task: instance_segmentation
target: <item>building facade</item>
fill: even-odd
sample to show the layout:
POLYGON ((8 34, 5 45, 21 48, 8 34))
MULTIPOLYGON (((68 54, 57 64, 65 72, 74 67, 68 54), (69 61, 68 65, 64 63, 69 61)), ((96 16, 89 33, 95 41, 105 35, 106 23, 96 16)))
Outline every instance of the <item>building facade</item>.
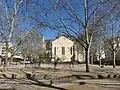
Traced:
POLYGON ((82 58, 84 58, 82 53, 80 51, 78 54, 77 50, 78 51, 77 45, 75 45, 74 41, 71 40, 64 36, 60 36, 60 37, 55 38, 57 39, 51 40, 45 40, 46 50, 46 57, 51 59, 51 61, 53 61, 57 59, 59 59, 59 61, 64 62, 70 62, 71 60, 80 61, 80 62, 85 59, 82 58))
POLYGON ((59 58, 62 62, 67 62, 71 61, 72 56, 73 58, 74 52, 74 42, 63 36, 60 37, 52 41, 52 54, 54 58, 55 56, 55 59, 59 58))
POLYGON ((46 48, 46 57, 51 58, 52 62, 53 61, 57 59, 59 59, 59 61, 66 62, 72 61, 71 60, 71 59, 74 54, 74 42, 73 41, 69 39, 64 36, 61 36, 53 40, 45 40, 46 48))
MULTIPOLYGON (((0 43, 0 56, 5 57, 6 49, 6 44, 1 42, 0 43)), ((10 51, 9 53, 8 51, 8 57, 12 56, 11 55, 10 51)), ((11 47, 11 44, 8 45, 11 47)))
MULTIPOLYGON (((0 42, 0 64, 2 64, 5 58, 6 52, 6 43, 0 42)), ((23 60, 23 58, 20 52, 17 52, 13 57, 13 62, 16 61, 14 62, 18 61, 17 62, 21 60, 23 60)), ((11 52, 8 52, 8 62, 10 62, 11 54, 11 52)), ((12 47, 12 45, 13 44, 9 43, 9 47, 12 47)))

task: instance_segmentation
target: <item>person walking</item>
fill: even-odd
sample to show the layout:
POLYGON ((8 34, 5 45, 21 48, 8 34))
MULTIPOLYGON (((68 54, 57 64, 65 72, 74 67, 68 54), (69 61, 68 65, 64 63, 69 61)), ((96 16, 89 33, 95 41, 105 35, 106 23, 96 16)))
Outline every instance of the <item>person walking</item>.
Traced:
POLYGON ((54 69, 56 69, 57 64, 60 59, 59 60, 59 56, 58 58, 54 60, 54 69))
POLYGON ((70 65, 71 63, 71 68, 74 68, 75 56, 74 54, 71 58, 71 62, 70 65))

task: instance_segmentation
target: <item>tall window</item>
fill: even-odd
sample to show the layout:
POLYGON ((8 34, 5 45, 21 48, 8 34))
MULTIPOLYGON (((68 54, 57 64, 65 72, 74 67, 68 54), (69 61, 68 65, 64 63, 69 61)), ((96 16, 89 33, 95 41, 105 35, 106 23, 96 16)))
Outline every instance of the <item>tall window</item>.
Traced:
POLYGON ((62 55, 65 55, 65 47, 62 47, 62 55))
POLYGON ((2 54, 5 54, 6 50, 6 47, 2 47, 2 54))
POLYGON ((70 49, 71 56, 73 52, 72 46, 70 49))
POLYGON ((54 47, 54 55, 56 55, 56 47, 54 47))

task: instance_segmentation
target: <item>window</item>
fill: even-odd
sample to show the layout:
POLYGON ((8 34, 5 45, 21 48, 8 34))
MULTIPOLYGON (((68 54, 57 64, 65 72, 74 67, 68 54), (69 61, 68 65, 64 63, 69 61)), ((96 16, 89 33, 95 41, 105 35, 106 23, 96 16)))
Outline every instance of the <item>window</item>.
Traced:
POLYGON ((2 47, 3 50, 7 49, 5 48, 7 47, 2 47))
POLYGON ((62 55, 65 55, 65 47, 62 47, 62 55))
POLYGON ((72 47, 71 46, 70 50, 71 56, 73 51, 72 47))
POLYGON ((5 50, 2 50, 2 52, 5 52, 5 50))
POLYGON ((4 54, 6 54, 2 52, 2 56, 4 54))
POLYGON ((54 47, 54 55, 56 55, 56 47, 54 47))

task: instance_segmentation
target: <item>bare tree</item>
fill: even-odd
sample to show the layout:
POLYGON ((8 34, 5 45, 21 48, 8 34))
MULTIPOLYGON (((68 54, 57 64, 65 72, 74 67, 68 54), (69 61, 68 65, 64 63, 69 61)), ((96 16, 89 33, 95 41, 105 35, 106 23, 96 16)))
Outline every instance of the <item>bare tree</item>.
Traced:
POLYGON ((120 39, 119 35, 120 35, 119 25, 118 21, 112 20, 110 20, 110 23, 106 25, 106 29, 105 27, 106 31, 105 34, 106 38, 105 42, 103 43, 105 43, 104 47, 107 49, 107 53, 106 53, 109 57, 112 57, 109 59, 113 59, 113 68, 115 68, 116 64, 116 56, 119 51, 120 47, 120 39), (111 52, 111 56, 110 55, 111 52))
POLYGON ((2 0, 4 1, 0 1, 0 5, 2 13, 1 12, 0 21, 0 40, 4 43, 6 43, 6 53, 5 58, 6 58, 4 62, 4 71, 7 65, 8 59, 8 53, 11 53, 11 61, 12 63, 12 59, 14 55, 18 52, 21 44, 25 43, 26 39, 30 33, 30 32, 34 30, 31 29, 36 29, 37 27, 37 29, 45 25, 42 23, 35 23, 34 21, 34 25, 33 22, 32 23, 33 24, 32 26, 29 18, 29 21, 26 15, 25 17, 26 13, 27 13, 29 12, 24 12, 24 16, 23 13, 21 13, 25 10, 25 6, 27 1, 19 0, 11 0, 13 1, 6 0, 2 0), (10 43, 12 43, 12 46, 10 46, 10 43), (28 27, 25 26, 29 25, 28 26, 28 27))
POLYGON ((4 41, 5 41, 6 45, 6 51, 4 65, 4 72, 6 70, 5 67, 7 66, 8 56, 10 46, 9 45, 11 42, 12 37, 13 33, 14 26, 16 15, 17 17, 18 10, 20 5, 22 4, 23 0, 18 0, 20 1, 15 0, 11 1, 14 3, 11 5, 9 0, 5 0, 0 2, 1 7, 3 10, 4 15, 2 17, 4 24, 4 26, 1 24, 3 31, 7 31, 5 33, 7 34, 3 35, 5 34, 3 33, 2 33, 4 41))
POLYGON ((90 50, 92 42, 94 31, 95 33, 97 29, 96 27, 100 27, 100 23, 107 17, 112 13, 110 12, 116 10, 116 6, 118 6, 119 0, 116 1, 112 6, 113 7, 109 7, 109 4, 114 1, 108 0, 102 0, 94 1, 85 0, 77 1, 75 2, 71 0, 67 0, 63 1, 58 0, 58 2, 55 2, 55 4, 51 1, 52 4, 54 8, 54 11, 53 11, 58 18, 58 25, 55 24, 54 28, 52 27, 53 29, 57 29, 61 32, 68 36, 72 39, 76 40, 84 48, 85 52, 86 71, 87 72, 91 71, 89 69, 90 50), (81 32, 84 37, 85 38, 79 39, 75 36, 79 36, 81 32), (103 9, 108 11, 103 13, 101 14, 97 14, 103 9), (97 13, 94 18, 95 11, 97 13), (104 6, 106 7, 101 7, 104 6), (65 13, 60 13, 63 12, 65 13), (80 11, 81 9, 81 13, 80 11), (92 29, 91 27, 92 25, 92 29), (94 29, 95 27, 96 29, 94 29), (93 20, 94 19, 96 20, 93 20))
POLYGON ((27 33, 27 35, 24 39, 23 43, 20 44, 19 49, 23 55, 25 59, 25 60, 29 58, 34 58, 35 59, 43 56, 45 49, 44 51, 43 45, 42 47, 43 41, 42 34, 36 30, 31 30, 31 33, 30 31, 28 35, 27 33))

